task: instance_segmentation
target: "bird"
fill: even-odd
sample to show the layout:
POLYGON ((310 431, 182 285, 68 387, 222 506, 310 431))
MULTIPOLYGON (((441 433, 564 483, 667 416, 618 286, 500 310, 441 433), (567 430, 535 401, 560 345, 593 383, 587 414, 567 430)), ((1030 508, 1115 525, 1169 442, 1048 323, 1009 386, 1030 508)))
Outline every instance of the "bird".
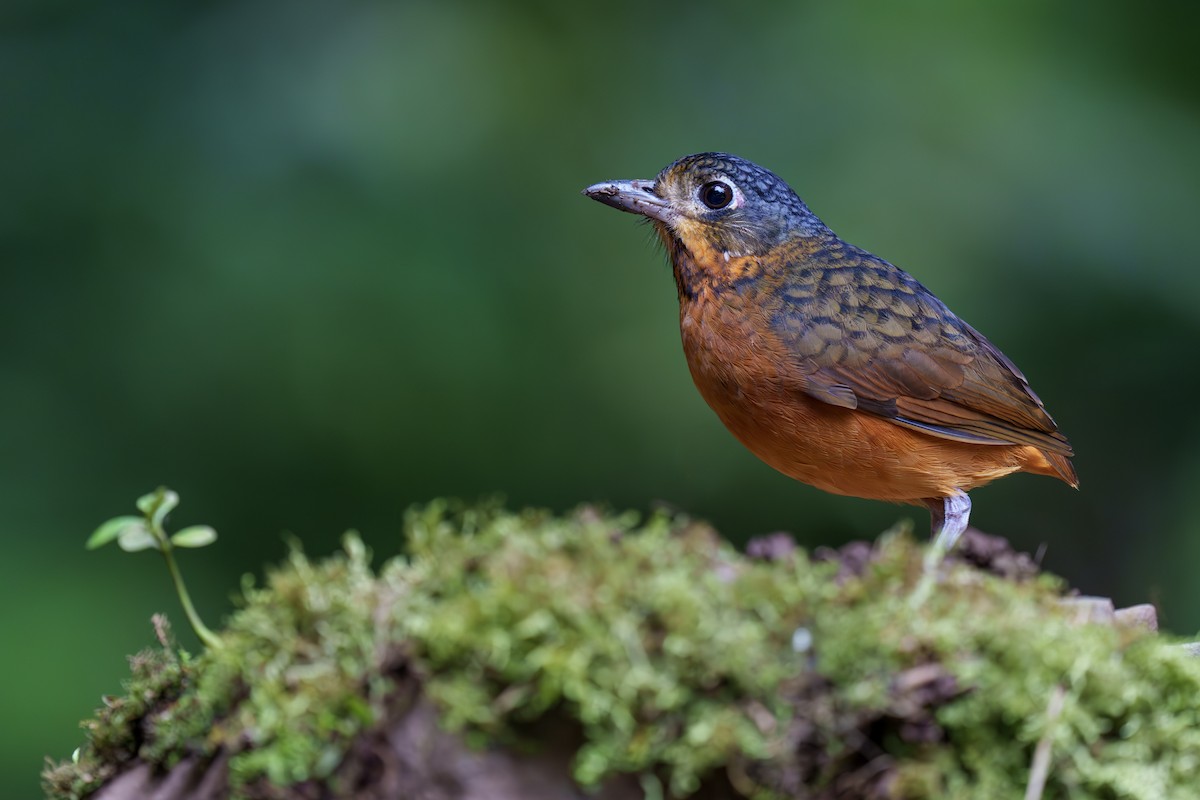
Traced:
POLYGON ((650 220, 669 257, 676 285, 683 350, 696 388, 729 431, 762 461, 791 478, 834 494, 927 507, 936 553, 949 553, 970 522, 970 490, 1017 471, 1054 477, 1078 489, 1072 448, 1017 365, 909 273, 837 236, 778 175, 728 152, 708 152, 684 156, 667 166, 652 180, 612 180, 588 186, 582 193, 606 205, 650 220))

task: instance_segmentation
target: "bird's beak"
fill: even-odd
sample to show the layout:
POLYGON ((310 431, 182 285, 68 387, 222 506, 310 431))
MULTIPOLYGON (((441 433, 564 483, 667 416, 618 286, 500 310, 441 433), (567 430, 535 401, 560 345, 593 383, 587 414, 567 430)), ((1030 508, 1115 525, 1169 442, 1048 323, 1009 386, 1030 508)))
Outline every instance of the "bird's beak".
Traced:
POLYGON ((631 213, 642 215, 654 220, 668 222, 676 215, 669 203, 654 193, 654 180, 619 180, 598 183, 586 188, 583 192, 586 196, 617 209, 631 213))

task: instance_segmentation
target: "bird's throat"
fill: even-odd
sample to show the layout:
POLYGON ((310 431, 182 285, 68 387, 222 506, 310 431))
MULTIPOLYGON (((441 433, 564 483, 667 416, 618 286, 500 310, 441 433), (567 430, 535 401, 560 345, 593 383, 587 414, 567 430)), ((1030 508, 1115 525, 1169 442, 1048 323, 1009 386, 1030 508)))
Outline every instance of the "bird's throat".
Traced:
POLYGON ((719 249, 702 237, 692 237, 680 236, 668 226, 662 223, 655 223, 657 232, 665 247, 672 266, 680 301, 694 300, 701 294, 716 294, 742 286, 762 276, 762 262, 758 257, 719 249))

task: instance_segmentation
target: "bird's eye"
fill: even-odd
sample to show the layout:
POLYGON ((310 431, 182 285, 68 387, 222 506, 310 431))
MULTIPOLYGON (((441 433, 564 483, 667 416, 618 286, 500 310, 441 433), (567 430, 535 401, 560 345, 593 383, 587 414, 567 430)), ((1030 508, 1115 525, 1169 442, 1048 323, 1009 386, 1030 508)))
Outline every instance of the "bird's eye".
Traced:
POLYGON ((726 207, 733 200, 734 194, 733 188, 728 184, 722 181, 711 181, 706 183, 700 188, 699 195, 700 200, 709 208, 714 210, 726 207))

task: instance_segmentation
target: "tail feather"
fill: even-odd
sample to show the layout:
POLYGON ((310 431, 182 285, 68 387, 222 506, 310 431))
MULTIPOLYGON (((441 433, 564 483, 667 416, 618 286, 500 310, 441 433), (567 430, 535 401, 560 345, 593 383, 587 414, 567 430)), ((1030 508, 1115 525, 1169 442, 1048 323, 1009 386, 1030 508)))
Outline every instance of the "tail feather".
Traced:
POLYGON ((1079 489, 1079 480, 1075 469, 1068 456, 1058 453, 1045 451, 1043 450, 1041 454, 1061 479, 1073 488, 1079 489))

